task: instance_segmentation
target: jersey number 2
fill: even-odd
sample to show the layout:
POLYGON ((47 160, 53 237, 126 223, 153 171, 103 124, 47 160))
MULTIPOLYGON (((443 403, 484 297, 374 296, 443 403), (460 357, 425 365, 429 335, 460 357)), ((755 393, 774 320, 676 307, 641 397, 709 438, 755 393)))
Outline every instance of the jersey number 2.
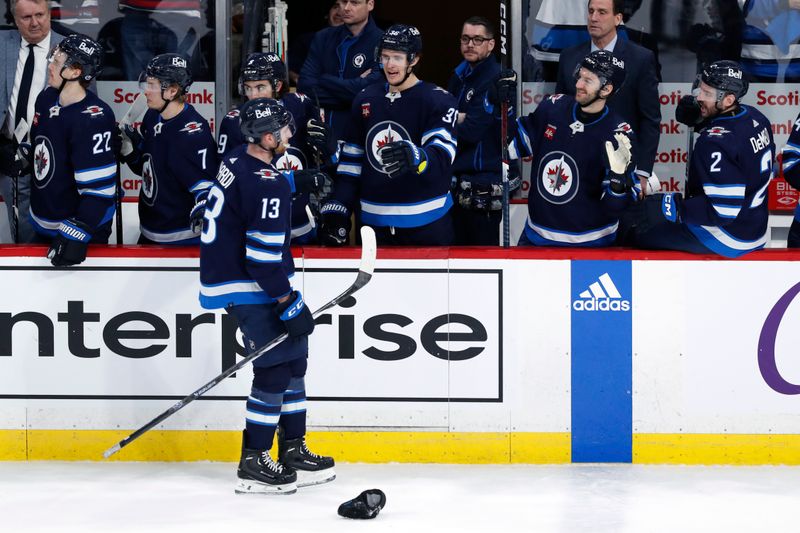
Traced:
POLYGON ((94 141, 93 154, 102 154, 103 152, 107 152, 111 150, 110 143, 111 135, 111 131, 105 132, 92 135, 92 140, 94 141))

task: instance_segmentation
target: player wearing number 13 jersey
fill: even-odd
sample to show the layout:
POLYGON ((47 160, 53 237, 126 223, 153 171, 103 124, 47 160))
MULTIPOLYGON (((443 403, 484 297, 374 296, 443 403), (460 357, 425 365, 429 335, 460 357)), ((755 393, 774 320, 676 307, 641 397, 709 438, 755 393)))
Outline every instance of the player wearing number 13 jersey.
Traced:
POLYGON ((351 122, 341 149, 334 198, 321 209, 323 223, 320 238, 324 244, 344 244, 349 227, 349 216, 360 200, 360 219, 363 224, 375 227, 377 240, 382 244, 413 245, 448 245, 454 240, 450 209, 453 203, 450 193, 452 166, 456 150, 454 127, 457 116, 457 103, 454 97, 436 85, 420 81, 413 72, 422 47, 419 31, 412 26, 396 25, 389 28, 380 41, 377 53, 388 82, 374 84, 361 91, 355 99, 351 111, 351 122))

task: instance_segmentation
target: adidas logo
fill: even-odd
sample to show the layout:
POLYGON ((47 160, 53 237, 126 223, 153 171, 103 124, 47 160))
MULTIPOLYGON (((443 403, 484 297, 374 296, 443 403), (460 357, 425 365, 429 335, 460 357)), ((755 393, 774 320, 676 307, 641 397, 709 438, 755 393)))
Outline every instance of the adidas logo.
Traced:
POLYGON ((572 306, 575 311, 620 311, 625 312, 630 311, 631 304, 629 300, 623 298, 608 273, 605 273, 598 277, 598 281, 592 283, 587 290, 580 293, 578 299, 574 300, 572 306))

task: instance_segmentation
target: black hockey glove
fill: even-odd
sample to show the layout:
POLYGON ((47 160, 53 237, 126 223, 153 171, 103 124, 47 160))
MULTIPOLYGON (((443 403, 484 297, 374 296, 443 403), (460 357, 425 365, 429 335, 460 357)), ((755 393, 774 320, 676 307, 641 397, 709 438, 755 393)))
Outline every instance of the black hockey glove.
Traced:
POLYGON ((336 156, 338 149, 338 142, 334 137, 330 129, 325 126, 324 122, 318 119, 312 118, 306 123, 307 142, 310 147, 319 154, 322 159, 326 161, 336 156))
POLYGON ((500 72, 498 79, 494 83, 490 85, 487 94, 487 98, 490 104, 497 106, 504 102, 514 106, 517 100, 517 75, 515 71, 511 69, 505 69, 500 72))
POLYGON ((680 99, 675 111, 675 116, 677 121, 690 127, 694 127, 702 121, 700 107, 695 97, 690 95, 684 95, 680 99))
POLYGON ((203 228, 204 215, 205 213, 208 194, 208 189, 200 192, 196 197, 195 204, 190 212, 190 229, 194 234, 198 234, 202 232, 203 228))
POLYGON ((677 193, 656 193, 644 197, 641 201, 636 203, 633 208, 636 215, 635 230, 639 233, 643 233, 664 222, 677 223, 682 223, 682 214, 683 208, 682 204, 683 198, 681 194, 677 193))
POLYGON ((60 224, 57 235, 52 242, 48 252, 47 257, 55 267, 70 266, 82 263, 86 258, 87 247, 91 238, 91 227, 84 223, 75 219, 67 219, 60 224))
POLYGON ((321 244, 327 246, 342 246, 347 244, 349 234, 351 227, 350 214, 348 209, 342 204, 336 201, 332 201, 323 205, 320 211, 322 221, 319 234, 321 244))
POLYGON ((318 170, 299 170, 293 172, 294 177, 295 189, 297 193, 305 193, 318 192, 322 190, 326 187, 330 187, 332 183, 331 178, 325 173, 318 170))
POLYGON ((16 177, 28 173, 32 165, 32 150, 31 145, 27 143, 23 143, 19 145, 14 141, 0 136, 0 173, 10 177, 16 177))
POLYGON ((277 303, 275 310, 279 317, 283 322, 290 337, 297 338, 309 335, 314 331, 314 320, 311 312, 305 304, 302 295, 299 291, 292 291, 287 300, 277 303))
POLYGON ((378 150, 379 158, 382 164, 383 171, 388 174, 390 178, 394 178, 408 172, 412 172, 416 174, 421 174, 427 169, 427 155, 423 149, 418 147, 410 141, 406 140, 391 142, 378 150))
POLYGON ((617 144, 616 150, 611 141, 605 141, 605 148, 606 162, 608 170, 609 186, 610 190, 617 194, 623 194, 629 191, 633 185, 628 170, 632 157, 632 148, 630 140, 627 135, 621 133, 617 133, 613 136, 617 144))

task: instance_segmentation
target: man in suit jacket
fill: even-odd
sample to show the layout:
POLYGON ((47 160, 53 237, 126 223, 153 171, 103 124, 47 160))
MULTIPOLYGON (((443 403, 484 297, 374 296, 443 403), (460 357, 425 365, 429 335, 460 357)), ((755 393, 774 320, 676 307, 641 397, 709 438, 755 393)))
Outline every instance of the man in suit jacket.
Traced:
POLYGON ((652 172, 659 142, 661 116, 658 89, 658 78, 655 59, 652 52, 628 40, 623 27, 619 29, 623 16, 623 0, 588 0, 588 29, 591 40, 561 51, 556 88, 557 93, 575 95, 574 70, 581 60, 594 50, 603 49, 611 52, 618 58, 624 61, 626 73, 626 81, 621 88, 608 102, 609 107, 631 125, 637 137, 638 150, 634 155, 637 175, 641 178, 643 193, 647 190, 644 184, 652 172))
MULTIPOLYGON (((47 57, 52 48, 64 38, 51 31, 49 2, 45 0, 10 0, 11 11, 18 29, 0 31, 0 69, 6 80, 0 83, 0 191, 7 205, 10 233, 14 239, 14 221, 11 206, 14 195, 14 182, 7 174, 13 162, 16 146, 14 135, 17 114, 31 126, 34 106, 38 94, 47 86, 47 57), (30 53, 34 55, 33 70, 26 108, 17 110, 25 67, 30 53)), ((34 234, 29 219, 30 175, 18 177, 18 186, 19 242, 30 242, 34 234)))

